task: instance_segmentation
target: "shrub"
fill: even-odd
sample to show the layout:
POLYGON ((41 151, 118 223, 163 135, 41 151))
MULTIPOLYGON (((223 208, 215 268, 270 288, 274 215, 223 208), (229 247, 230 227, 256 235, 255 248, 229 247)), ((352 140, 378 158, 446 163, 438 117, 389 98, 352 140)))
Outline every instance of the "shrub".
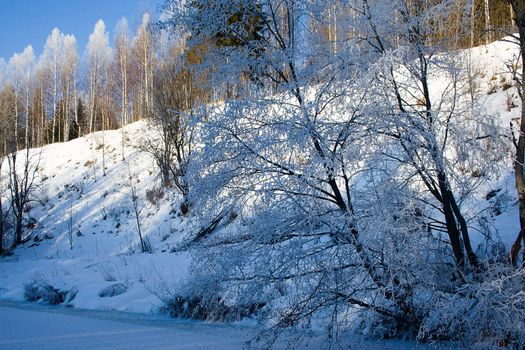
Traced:
POLYGON ((153 245, 148 237, 144 237, 143 242, 143 252, 152 254, 153 252, 154 254, 154 249, 153 245))
POLYGON ((264 303, 245 305, 236 305, 230 306, 226 305, 223 299, 219 297, 206 299, 200 296, 191 296, 187 297, 178 295, 166 302, 165 309, 172 317, 191 319, 224 322, 234 322, 249 317, 253 317, 264 305, 264 303))
POLYGON ((156 206, 159 202, 164 196, 164 190, 160 187, 154 187, 151 189, 147 189, 146 192, 146 197, 147 199, 151 204, 156 206))
POLYGON ((489 91, 488 89, 487 95, 489 95, 493 94, 497 92, 498 88, 495 84, 490 84, 489 87, 489 91))
POLYGON ((429 310, 420 329, 419 338, 423 340, 446 339, 461 341, 470 347, 485 348, 504 347, 512 349, 523 349, 525 345, 525 295, 523 291, 523 286, 525 282, 525 270, 518 271, 494 265, 490 267, 480 280, 464 285, 453 293, 438 292, 434 294, 429 310))
POLYGON ((52 305, 57 305, 63 303, 65 299, 67 292, 54 287, 46 282, 40 279, 36 279, 24 284, 24 297, 26 301, 33 302, 42 301, 52 305))
POLYGON ((105 281, 110 282, 117 281, 117 280, 114 268, 110 265, 99 264, 99 271, 101 274, 104 280, 105 281))

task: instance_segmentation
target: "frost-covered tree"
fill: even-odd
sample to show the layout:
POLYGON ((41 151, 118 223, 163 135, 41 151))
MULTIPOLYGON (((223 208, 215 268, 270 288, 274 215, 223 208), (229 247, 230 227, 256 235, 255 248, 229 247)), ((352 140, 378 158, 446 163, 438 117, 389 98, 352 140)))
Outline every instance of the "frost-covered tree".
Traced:
POLYGON ((78 125, 78 120, 76 102, 78 99, 76 81, 78 57, 76 45, 76 38, 72 35, 66 35, 63 37, 62 62, 61 83, 63 92, 62 101, 62 120, 61 137, 58 138, 63 141, 68 141, 71 130, 71 124, 73 121, 78 125))
MULTIPOLYGON (((465 70, 459 57, 444 51, 442 20, 448 18, 451 2, 390 1, 358 1, 344 2, 351 15, 338 17, 337 26, 352 26, 353 30, 337 36, 337 49, 316 31, 327 24, 320 10, 340 2, 226 0, 183 3, 168 0, 165 10, 173 15, 166 24, 182 29, 188 39, 189 55, 195 55, 195 47, 201 51, 194 69, 205 76, 212 87, 224 91, 242 81, 247 93, 220 95, 215 104, 200 108, 201 121, 197 126, 199 144, 198 155, 190 168, 190 200, 206 224, 180 247, 194 247, 193 277, 178 300, 193 297, 202 302, 193 311, 197 317, 230 318, 232 310, 237 316, 258 310, 275 329, 310 326, 312 320, 322 323, 333 340, 341 330, 357 329, 383 336, 401 333, 428 339, 440 333, 442 323, 432 323, 447 297, 468 303, 460 288, 482 276, 483 267, 470 241, 471 220, 465 213, 476 207, 475 194, 479 185, 488 179, 498 156, 499 139, 491 138, 495 128, 492 117, 483 115, 469 97, 465 70), (448 237, 427 229, 437 223, 448 237), (437 79, 445 85, 433 85, 437 79)), ((483 329, 473 327, 461 334, 485 336, 483 329)), ((520 332, 512 332, 511 338, 519 343, 520 332)), ((455 337, 450 327, 446 336, 455 337)), ((507 303, 500 310, 513 309, 507 303)), ((501 329, 512 329, 507 322, 501 329)))
POLYGON ((33 200, 34 192, 36 188, 37 171, 39 166, 41 151, 29 149, 18 152, 13 147, 12 150, 7 156, 7 169, 9 181, 10 199, 10 206, 15 220, 12 245, 14 247, 22 243, 23 239, 24 228, 23 221, 25 217, 28 204, 33 200))
MULTIPOLYGON (((10 82, 9 86, 5 87, 0 95, 0 120, 2 128, 3 150, 0 154, 3 163, 7 163, 3 170, 2 177, 6 177, 9 196, 9 207, 14 217, 14 225, 12 247, 21 244, 23 237, 23 221, 27 205, 31 199, 38 162, 34 158, 29 147, 29 97, 32 79, 31 73, 34 62, 33 48, 29 45, 22 54, 16 54, 10 59, 8 67, 10 82), (26 118, 25 127, 24 151, 18 152, 19 140, 19 132, 22 116, 26 118), (25 111, 22 106, 24 105, 23 100, 25 100, 25 111)), ((3 231, 6 216, 2 211, 1 223, 3 231)), ((2 238, 5 242, 5 231, 2 238)))
POLYGON ((129 72, 131 65, 131 41, 127 19, 121 18, 117 24, 115 31, 116 31, 115 40, 115 53, 114 62, 116 66, 115 71, 116 71, 115 84, 119 97, 120 109, 120 125, 122 129, 122 138, 121 147, 122 159, 125 159, 124 148, 125 135, 123 127, 130 121, 130 98, 129 89, 130 85, 129 72))
POLYGON ((35 60, 35 58, 32 47, 28 46, 22 53, 22 57, 24 61, 24 77, 23 81, 24 91, 25 106, 24 110, 25 114, 25 123, 24 130, 25 128, 24 139, 24 147, 26 150, 30 148, 31 143, 30 136, 30 106, 33 80, 35 60))
POLYGON ((49 77, 50 71, 45 59, 41 56, 38 61, 35 68, 35 84, 34 99, 32 104, 33 114, 33 129, 32 127, 33 134, 32 138, 34 141, 35 145, 40 146, 51 142, 50 136, 48 132, 48 123, 47 119, 48 113, 47 106, 49 86, 49 77))
POLYGON ((22 242, 23 238, 24 220, 28 205, 33 198, 35 187, 35 181, 41 152, 26 148, 22 151, 18 151, 16 145, 17 138, 13 132, 17 121, 16 109, 17 107, 17 94, 14 87, 8 86, 0 91, 0 124, 1 128, 0 135, 3 145, 0 157, 2 165, 1 184, 6 189, 2 191, 3 200, 7 201, 2 209, 1 217, 3 228, 10 215, 6 215, 6 209, 12 216, 14 220, 12 232, 12 239, 6 240, 8 231, 3 233, 3 244, 4 248, 10 241, 12 247, 16 246, 22 242))
POLYGON ((59 29, 55 28, 48 37, 39 63, 38 76, 39 85, 37 89, 41 95, 40 102, 40 109, 42 120, 44 112, 52 116, 51 135, 50 142, 60 142, 69 140, 71 125, 71 121, 76 120, 75 111, 75 102, 77 98, 77 83, 76 79, 78 62, 78 57, 76 45, 76 38, 72 35, 62 34, 59 29), (44 108, 45 98, 52 107, 44 108))
POLYGON ((188 67, 186 59, 183 54, 184 47, 182 42, 168 38, 165 31, 164 35, 163 48, 157 59, 158 64, 153 76, 152 85, 152 112, 148 119, 155 132, 144 139, 141 148, 154 158, 159 168, 164 187, 174 185, 183 196, 182 212, 186 214, 189 209, 187 199, 189 193, 188 174, 188 166, 191 160, 196 141, 194 137, 194 126, 192 122, 193 110, 197 104, 202 102, 204 98, 204 93, 188 67))
POLYGON ((127 20, 123 17, 117 24, 116 28, 115 47, 115 62, 117 65, 117 76, 116 85, 119 91, 120 103, 120 125, 123 126, 127 124, 129 120, 129 83, 128 72, 130 68, 131 40, 127 20))
POLYGON ((457 55, 440 53, 447 44, 444 40, 436 42, 431 40, 435 23, 446 19, 455 2, 443 1, 434 6, 424 6, 417 2, 411 5, 409 1, 393 1, 387 4, 379 5, 371 1, 363 0, 356 10, 361 12, 367 26, 362 31, 373 52, 377 53, 374 73, 381 86, 376 94, 385 96, 384 101, 394 101, 390 105, 386 103, 381 122, 386 124, 385 134, 395 139, 402 150, 400 154, 389 154, 393 159, 406 165, 410 170, 410 177, 423 185, 429 195, 437 202, 436 206, 444 219, 434 219, 444 224, 457 265, 463 266, 467 260, 472 267, 479 268, 478 259, 470 241, 469 226, 461 205, 468 206, 477 185, 489 177, 498 156, 497 152, 490 152, 491 146, 499 144, 498 140, 489 138, 498 134, 493 117, 483 115, 466 98, 468 88, 465 65, 457 55), (446 86, 436 85, 436 81, 448 81, 446 86))
POLYGON ((144 13, 142 17, 142 22, 138 29, 134 39, 132 51, 134 60, 135 72, 138 82, 136 85, 136 95, 134 99, 134 108, 139 118, 145 118, 151 113, 152 101, 152 78, 155 64, 154 59, 154 45, 152 33, 150 29, 150 17, 149 13, 144 13))
POLYGON ((52 118, 51 142, 57 141, 57 130, 58 108, 58 104, 61 97, 60 85, 61 71, 62 66, 61 64, 63 41, 63 35, 58 28, 54 28, 47 39, 42 56, 43 65, 46 65, 48 77, 48 82, 51 86, 51 99, 50 104, 52 104, 51 112, 52 118))
POLYGON ((413 278, 401 278, 403 264, 418 264, 425 254, 424 244, 434 244, 422 237, 417 207, 406 190, 394 192, 395 182, 367 163, 382 154, 375 133, 369 127, 369 115, 365 112, 373 107, 366 79, 369 63, 356 54, 360 47, 358 41, 348 40, 339 43, 337 55, 326 55, 325 45, 309 24, 318 18, 317 11, 326 2, 268 1, 224 1, 201 7, 170 2, 174 25, 184 24, 190 32, 190 48, 204 42, 208 45, 201 65, 210 75, 210 81, 216 86, 224 86, 248 78, 250 93, 203 110, 203 122, 199 129, 203 144, 200 161, 193 164, 190 198, 210 224, 188 240, 190 245, 197 246, 195 291, 208 303, 220 298, 224 304, 258 305, 267 304, 271 324, 280 327, 308 325, 313 316, 323 318, 332 337, 344 323, 338 321, 359 309, 379 313, 398 329, 419 324, 410 297, 416 290, 413 278), (373 212, 369 208, 380 205, 381 200, 363 196, 366 192, 375 193, 383 199, 392 192, 391 204, 381 212, 373 212), (261 26, 255 37, 244 23, 256 18, 261 26), (217 37, 239 45, 213 45, 217 37), (236 221, 232 229, 217 230, 232 221, 236 221), (391 227, 387 232, 377 232, 377 227, 391 227), (396 238, 408 243, 401 246, 394 243, 396 238), (393 254, 391 244, 397 245, 398 254, 393 254), (404 237, 400 232, 402 224, 407 230, 404 237), (411 262, 408 258, 408 250, 415 256, 411 262))
MULTIPOLYGON (((103 21, 99 20, 96 24, 92 33, 90 34, 86 50, 86 57, 88 66, 87 70, 88 78, 89 120, 89 132, 91 133, 97 129, 97 113, 99 112, 102 96, 102 91, 107 82, 109 65, 112 58, 112 51, 109 45, 109 35, 106 31, 105 25, 103 21)), ((105 120, 100 120, 100 125, 102 130, 105 120)))
MULTIPOLYGON (((111 96, 110 73, 113 56, 113 51, 109 45, 109 35, 106 31, 105 25, 103 21, 99 20, 96 24, 92 33, 90 34, 86 50, 86 56, 88 64, 88 77, 89 81, 88 85, 89 89, 88 97, 89 101, 89 132, 100 130, 104 131, 110 128, 112 109, 110 106, 112 101, 111 96)), ((103 153, 102 164, 102 172, 104 176, 106 175, 105 156, 105 135, 103 132, 102 137, 102 149, 103 153)))
POLYGON ((14 141, 17 149, 19 145, 19 131, 21 124, 25 125, 24 147, 29 148, 29 127, 30 111, 29 106, 32 81, 32 75, 35 58, 32 47, 29 45, 22 53, 13 55, 9 61, 8 69, 11 85, 13 86, 15 95, 15 103, 14 108, 15 114, 14 137, 14 141), (22 116, 25 122, 22 124, 22 116))

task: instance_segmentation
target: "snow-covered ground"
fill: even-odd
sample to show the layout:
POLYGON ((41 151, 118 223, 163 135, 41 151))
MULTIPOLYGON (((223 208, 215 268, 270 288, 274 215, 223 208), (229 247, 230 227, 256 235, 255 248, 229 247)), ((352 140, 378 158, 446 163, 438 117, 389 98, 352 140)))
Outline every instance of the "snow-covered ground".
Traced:
POLYGON ((84 311, 16 306, 0 304, 0 349, 106 349, 239 349, 243 347, 243 342, 249 338, 249 331, 244 330, 240 327, 225 325, 213 325, 176 321, 167 319, 142 317, 129 314, 116 314, 92 313, 84 311))
POLYGON ((95 133, 66 143, 53 144, 36 150, 31 150, 31 157, 35 164, 40 157, 37 178, 36 201, 28 215, 29 221, 34 223, 34 227, 26 230, 29 241, 17 249, 13 256, 0 259, 0 298, 10 300, 24 300, 23 289, 25 283, 35 280, 43 281, 64 291, 74 288, 79 291, 70 306, 88 309, 98 309, 148 313, 157 311, 161 301, 152 293, 151 286, 165 283, 171 286, 187 274, 188 256, 169 252, 192 227, 179 212, 179 194, 174 190, 163 190, 160 185, 155 164, 151 157, 137 148, 141 139, 152 133, 145 122, 137 122, 119 130, 95 133), (140 218, 142 233, 152 247, 152 253, 141 254, 138 234, 132 199, 131 186, 135 186, 141 211, 140 218), (113 297, 102 298, 97 295, 101 289, 116 283, 127 285, 126 293, 113 297), (147 199, 147 191, 163 191, 163 197, 152 200, 147 199), (122 155, 122 136, 124 140, 124 161, 122 155), (101 170, 105 162, 106 176, 101 170))
MULTIPOLYGON (((208 349, 219 350, 248 348, 257 343, 250 341, 254 335, 254 329, 248 325, 232 324, 213 324, 198 322, 174 320, 159 316, 149 316, 128 313, 91 311, 48 307, 0 302, 0 349, 12 350, 49 349, 57 350, 68 349, 148 349, 208 349)), ((346 339, 347 345, 355 349, 379 349, 383 350, 414 349, 459 349, 451 345, 417 344, 413 342, 399 341, 388 341, 384 342, 346 339)), ((327 347, 321 341, 314 338, 299 344, 299 348, 306 347, 316 349, 327 347)), ((275 349, 284 349, 289 348, 285 338, 275 345, 275 349)))
MULTIPOLYGON (((14 256, 0 258, 0 299, 5 301, 0 307, 0 349, 33 348, 67 349, 72 347, 104 349, 135 348, 204 348, 223 349, 240 348, 249 337, 250 330, 238 326, 214 325, 168 320, 157 315, 162 302, 157 295, 176 285, 187 276, 189 257, 183 253, 171 253, 172 248, 189 233, 196 229, 190 220, 180 214, 180 197, 176 190, 162 190, 155 163, 151 157, 137 148, 141 138, 152 134, 145 122, 136 122, 120 130, 99 132, 65 143, 52 144, 31 152, 34 159, 39 158, 37 201, 32 204, 27 228, 28 241, 14 251, 14 256), (61 290, 77 290, 76 297, 68 303, 77 311, 55 308, 30 307, 20 303, 24 298, 24 284, 33 280, 44 281, 61 290), (132 185, 138 189, 141 228, 152 247, 152 253, 140 253, 138 237, 131 192, 132 185), (111 297, 100 297, 99 292, 116 283, 126 285, 125 293, 111 297), (90 313, 84 310, 110 310, 156 316, 130 316, 117 313, 114 319, 104 314, 90 313), (162 198, 154 196, 163 192, 162 198)), ((506 88, 511 76, 504 73, 506 62, 517 49, 512 43, 499 42, 470 50, 471 59, 481 73, 479 100, 487 114, 499 114, 503 125, 519 115, 519 102, 514 88, 506 88), (515 107, 509 108, 509 99, 515 102, 515 107)), ((501 190, 490 201, 502 201, 502 212, 494 214, 491 224, 508 247, 518 231, 517 212, 511 167, 506 165, 487 190, 501 190)), ((362 347, 392 349, 397 347, 396 343, 367 344, 362 347)), ((482 242, 483 236, 479 234, 472 239, 477 243, 482 242)), ((402 343, 398 348, 409 348, 415 344, 402 343)))

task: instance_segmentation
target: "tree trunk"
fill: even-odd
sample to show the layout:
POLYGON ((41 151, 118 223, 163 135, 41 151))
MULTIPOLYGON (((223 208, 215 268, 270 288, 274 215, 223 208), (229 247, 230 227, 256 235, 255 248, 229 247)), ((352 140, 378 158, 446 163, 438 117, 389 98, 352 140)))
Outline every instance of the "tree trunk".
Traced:
POLYGON ((74 68, 73 78, 74 98, 75 103, 74 104, 74 112, 75 124, 78 129, 76 137, 80 137, 81 135, 81 128, 79 124, 78 115, 78 98, 77 91, 76 72, 76 65, 74 68))
MULTIPOLYGON (((121 150, 122 160, 125 160, 125 134, 124 127, 128 121, 127 112, 128 108, 127 103, 128 96, 127 91, 127 51, 125 51, 120 59, 121 81, 122 81, 121 94, 121 150)), ((121 51, 128 49, 126 48, 122 48, 121 51)))
POLYGON ((40 146, 44 146, 44 143, 49 143, 48 137, 46 129, 45 117, 44 106, 44 92, 43 83, 41 83, 39 97, 40 95, 40 119, 41 125, 40 129, 41 137, 40 142, 40 146))
POLYGON ((22 198, 20 180, 16 172, 16 160, 17 156, 13 146, 13 153, 10 155, 11 159, 9 166, 10 177, 12 196, 11 200, 13 212, 15 216, 15 226, 13 246, 14 247, 21 243, 22 239, 22 214, 23 216, 22 198))
MULTIPOLYGON (((518 260, 518 255, 521 248, 521 240, 525 240, 525 177, 523 163, 524 165, 525 158, 525 97, 522 92, 522 106, 520 126, 520 132, 518 138, 514 163, 515 181, 516 189, 518 194, 519 212, 520 231, 516 240, 511 249, 511 261, 513 266, 517 266, 518 260)), ((524 47, 525 41, 522 42, 522 58, 525 51, 525 45, 524 47)), ((525 263, 525 249, 524 252, 523 262, 525 263)), ((525 87, 522 79, 522 89, 525 87)), ((521 71, 523 75, 525 73, 525 69, 521 71)), ((520 29, 520 38, 522 34, 520 29)), ((519 41, 522 41, 521 37, 519 41)))
POLYGON ((485 22, 486 40, 486 44, 489 44, 491 41, 491 37, 492 37, 491 33, 490 24, 490 13, 489 0, 485 0, 484 5, 485 22))
POLYGON ((15 115, 14 135, 15 151, 18 151, 18 143, 19 123, 19 113, 18 102, 19 98, 18 87, 18 82, 15 88, 15 103, 14 107, 15 115))
POLYGON ((456 218, 458 222, 463 240, 464 247, 470 264, 474 269, 478 269, 479 267, 477 256, 473 250, 471 244, 466 221, 458 206, 454 197, 450 191, 450 201, 452 209, 456 218))
MULTIPOLYGON (((57 72, 58 68, 57 65, 56 58, 55 56, 54 73, 53 94, 53 110, 52 131, 52 143, 55 143, 55 137, 56 129, 55 131, 56 125, 56 116, 57 110, 56 112, 57 94, 57 83, 58 85, 57 78, 57 72)), ((55 55, 56 56, 56 52, 55 55)))
MULTIPOLYGON (((26 111, 25 130, 25 134, 24 145, 26 150, 29 149, 29 113, 29 85, 29 79, 27 79, 26 86, 26 111)), ((27 72, 28 76, 30 75, 30 72, 27 72)))
MULTIPOLYGON (((523 164, 525 160, 525 106, 525 99, 522 95, 522 108, 520 126, 520 133, 518 139, 516 150, 516 157, 514 163, 515 181, 516 189, 518 194, 519 212, 520 231, 516 240, 511 250, 511 261, 514 266, 517 266, 518 258, 518 254, 521 249, 521 241, 525 239, 525 177, 523 164)), ((524 257, 523 262, 525 262, 525 249, 524 252, 524 257)))
POLYGON ((65 142, 69 141, 70 115, 69 117, 70 107, 70 81, 68 80, 65 94, 65 98, 64 105, 65 105, 64 112, 64 117, 63 132, 62 140, 65 142))
POLYGON ((14 244, 15 246, 21 244, 22 242, 22 218, 22 214, 20 211, 16 217, 15 236, 15 240, 14 244))
MULTIPOLYGON (((517 142, 515 142, 516 148, 515 158, 514 162, 515 180, 516 189, 518 194, 519 210, 520 231, 514 244, 511 250, 511 262, 513 266, 517 266, 518 260, 518 255, 521 248, 521 242, 525 243, 525 176, 524 172, 525 152, 525 98, 524 94, 525 86, 525 82, 523 79, 525 76, 525 67, 522 63, 521 97, 522 107, 519 134, 517 142)), ((519 31, 519 41, 522 60, 525 54, 525 2, 522 0, 507 0, 512 7, 515 17, 514 19, 519 31)), ((523 263, 525 261, 525 249, 524 251, 523 263)))
POLYGON ((463 267, 465 264, 465 259, 463 251, 463 245, 460 238, 460 234, 457 225, 456 219, 450 202, 450 198, 448 194, 447 195, 447 190, 442 188, 441 181, 440 183, 440 187, 442 195, 442 206, 444 214, 447 231, 451 245, 452 249, 456 262, 459 267, 463 267))

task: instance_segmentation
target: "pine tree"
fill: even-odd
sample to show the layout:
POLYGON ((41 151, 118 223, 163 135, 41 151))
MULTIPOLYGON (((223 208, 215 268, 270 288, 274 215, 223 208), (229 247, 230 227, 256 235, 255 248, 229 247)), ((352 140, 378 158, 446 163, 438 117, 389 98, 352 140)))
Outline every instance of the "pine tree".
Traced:
POLYGON ((69 139, 71 140, 77 138, 81 136, 80 131, 86 127, 88 120, 85 108, 84 103, 80 97, 77 100, 77 111, 76 109, 77 116, 77 120, 73 121, 73 125, 72 126, 69 130, 69 139))

